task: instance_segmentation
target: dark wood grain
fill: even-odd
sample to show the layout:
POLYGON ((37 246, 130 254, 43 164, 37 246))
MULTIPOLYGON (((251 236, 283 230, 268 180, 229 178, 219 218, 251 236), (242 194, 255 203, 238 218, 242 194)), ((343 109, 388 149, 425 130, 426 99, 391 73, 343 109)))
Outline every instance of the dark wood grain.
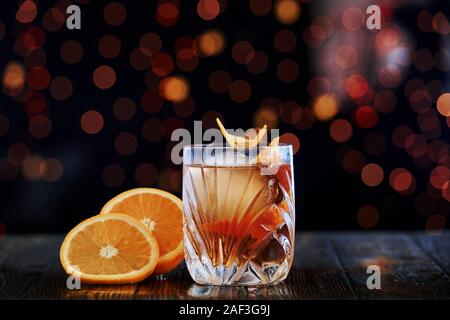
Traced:
POLYGON ((424 233, 353 233, 297 233, 296 237, 294 262, 287 280, 275 285, 255 288, 202 286, 194 283, 191 279, 184 264, 164 276, 151 277, 136 285, 106 286, 82 285, 81 290, 69 290, 66 286, 67 277, 60 266, 58 253, 63 237, 59 235, 43 236, 44 235, 24 236, 9 235, 0 240, 0 299, 7 299, 393 299, 450 299, 450 232, 439 236, 430 236, 424 233), (366 285, 367 278, 366 267, 371 264, 377 264, 381 267, 382 290, 369 290, 366 285))

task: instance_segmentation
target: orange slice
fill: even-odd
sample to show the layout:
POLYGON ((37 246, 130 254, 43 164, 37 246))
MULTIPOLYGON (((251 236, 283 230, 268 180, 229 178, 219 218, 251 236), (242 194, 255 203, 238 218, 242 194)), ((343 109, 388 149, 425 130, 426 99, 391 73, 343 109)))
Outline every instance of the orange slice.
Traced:
POLYGON ((159 253, 159 248, 156 240, 139 221, 123 214, 97 215, 82 222, 72 229, 65 238, 60 250, 60 261, 65 271, 69 274, 74 274, 79 276, 82 282, 96 284, 111 284, 134 283, 142 280, 152 274, 157 264, 159 253))
POLYGON ((227 142, 233 147, 238 148, 256 148, 260 144, 262 139, 263 139, 267 132, 267 125, 264 125, 264 127, 258 131, 255 137, 251 138, 238 136, 228 133, 219 118, 216 118, 216 121, 222 134, 227 142))
POLYGON ((182 201, 175 196, 167 192, 153 188, 137 188, 121 193, 106 203, 102 209, 100 214, 107 214, 113 212, 120 212, 131 216, 137 219, 147 227, 147 231, 155 237, 159 245, 160 255, 155 271, 156 274, 166 273, 176 267, 184 259, 183 230, 183 216, 182 201))

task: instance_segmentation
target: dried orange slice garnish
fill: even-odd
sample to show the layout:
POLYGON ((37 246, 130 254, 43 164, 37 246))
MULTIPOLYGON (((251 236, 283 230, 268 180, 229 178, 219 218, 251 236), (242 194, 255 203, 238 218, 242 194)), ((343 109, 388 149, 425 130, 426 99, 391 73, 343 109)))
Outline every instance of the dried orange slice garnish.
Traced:
POLYGON ((267 125, 265 125, 257 132, 256 136, 252 138, 239 136, 228 133, 219 118, 216 118, 216 121, 222 134, 227 142, 234 148, 256 148, 261 142, 264 137, 267 133, 267 125))
POLYGON ((159 248, 156 240, 138 220, 123 214, 110 214, 108 215, 98 215, 84 221, 71 230, 65 238, 60 250, 60 260, 65 271, 70 274, 78 275, 83 283, 110 284, 135 283, 142 280, 152 274, 157 264, 159 253, 159 248))
POLYGON ((165 191, 153 188, 137 188, 121 193, 106 203, 102 209, 101 214, 116 212, 127 214, 137 219, 147 227, 147 231, 155 237, 159 245, 160 253, 160 257, 155 272, 157 274, 165 273, 176 267, 184 259, 183 230, 183 216, 182 201, 175 196, 165 191))

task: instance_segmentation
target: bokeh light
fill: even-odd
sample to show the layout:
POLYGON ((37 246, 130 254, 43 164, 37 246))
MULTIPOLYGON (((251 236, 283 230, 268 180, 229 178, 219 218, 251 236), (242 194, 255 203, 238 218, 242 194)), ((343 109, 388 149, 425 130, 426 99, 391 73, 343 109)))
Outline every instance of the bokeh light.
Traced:
POLYGON ((39 169, 41 177, 45 180, 49 182, 54 182, 58 180, 62 177, 63 173, 63 166, 59 160, 57 159, 46 159, 40 163, 40 167, 39 169))
POLYGON ((114 69, 109 66, 105 65, 103 65, 96 68, 93 74, 93 81, 96 86, 100 89, 104 89, 102 90, 108 89, 112 87, 116 81, 116 74, 114 70, 114 69))
POLYGON ((377 164, 373 163, 370 163, 365 165, 362 169, 361 174, 361 179, 367 186, 372 187, 378 186, 383 180, 384 176, 384 172, 381 166, 377 164))
POLYGON ((123 132, 118 135, 117 136, 115 140, 115 148, 117 153, 123 156, 129 156, 133 154, 136 150, 138 146, 138 142, 136 137, 133 133, 127 132, 123 132))
POLYGON ((222 32, 215 30, 210 30, 201 34, 196 40, 196 45, 200 54, 204 56, 216 56, 220 54, 224 50, 225 46, 225 38, 222 32))
POLYGON ((90 134, 90 135, 99 133, 103 128, 104 124, 104 120, 102 114, 94 110, 91 110, 86 112, 82 115, 80 122, 81 128, 85 133, 90 134))
POLYGON ((218 1, 216 0, 199 0, 197 4, 197 12, 200 18, 204 20, 212 20, 218 16, 220 12, 220 5, 218 1))
POLYGON ((369 229, 373 228, 378 224, 379 220, 379 213, 377 209, 374 206, 370 205, 365 205, 358 209, 357 214, 357 221, 360 226, 365 229, 369 229))
POLYGON ((134 175, 136 181, 138 185, 143 186, 150 186, 154 184, 157 180, 158 178, 156 167, 149 163, 142 163, 136 167, 134 175))
POLYGON ((112 26, 119 26, 125 21, 127 14, 125 7, 120 3, 118 2, 109 2, 104 8, 104 13, 103 11, 104 18, 107 23, 112 26))
POLYGON ((62 60, 66 63, 70 64, 74 64, 78 63, 82 59, 84 51, 82 45, 78 42, 74 40, 66 40, 62 45, 60 51, 60 55, 62 60))
POLYGON ((237 79, 230 84, 229 89, 229 95, 231 99, 232 100, 237 103, 242 103, 247 101, 250 97, 252 93, 252 89, 248 81, 240 79, 237 79))
POLYGON ((24 1, 23 1, 18 10, 16 14, 16 20, 19 22, 24 24, 32 22, 35 18, 37 14, 37 8, 34 2, 30 0, 26 0, 24 1))
POLYGON ((276 17, 280 23, 287 24, 292 24, 296 22, 299 18, 301 13, 301 7, 299 3, 295 0, 276 0, 274 7, 274 12, 276 17))
POLYGON ((168 77, 162 80, 159 87, 159 90, 162 96, 167 100, 174 102, 180 102, 186 99, 189 93, 189 85, 186 79, 179 76, 171 76, 173 77, 168 77))
POLYGON ((410 172, 406 169, 402 168, 396 168, 390 173, 389 180, 391 187, 398 192, 404 192, 406 191, 412 186, 413 182, 413 177, 410 172))
POLYGON ((72 83, 70 79, 64 76, 58 76, 60 77, 55 77, 52 81, 49 88, 50 92, 50 93, 55 100, 65 100, 69 98, 72 94, 73 92, 73 87, 72 83))
POLYGON ((116 118, 121 121, 127 121, 131 119, 132 119, 136 112, 136 107, 134 102, 131 98, 125 97, 120 97, 114 102, 113 107, 113 112, 116 118))
POLYGON ((329 131, 331 138, 337 142, 341 143, 346 142, 350 139, 353 133, 353 128, 349 121, 348 121, 344 119, 335 119, 330 125, 329 131))
POLYGON ((98 50, 100 54, 104 57, 109 59, 114 58, 118 56, 121 50, 121 42, 119 38, 113 35, 105 35, 99 40, 98 45, 98 50))
POLYGON ((325 94, 316 99, 313 105, 313 110, 316 118, 322 121, 326 121, 331 119, 337 114, 339 110, 339 106, 337 98, 334 94, 325 94))
POLYGON ((438 98, 437 103, 437 109, 441 115, 445 116, 446 117, 450 117, 450 93, 444 93, 438 98))

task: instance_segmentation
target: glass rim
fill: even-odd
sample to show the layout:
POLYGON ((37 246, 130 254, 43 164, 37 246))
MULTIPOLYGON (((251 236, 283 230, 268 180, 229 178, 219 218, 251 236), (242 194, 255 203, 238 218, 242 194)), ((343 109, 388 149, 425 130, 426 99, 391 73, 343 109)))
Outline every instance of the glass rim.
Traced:
MULTIPOLYGON (((221 143, 223 144, 218 143, 220 144, 190 144, 183 146, 183 149, 189 149, 202 148, 206 149, 211 148, 234 149, 250 149, 247 147, 240 147, 230 146, 229 144, 221 143)), ((251 148, 253 149, 272 148, 292 148, 292 144, 280 143, 277 145, 272 145, 274 146, 268 145, 259 145, 255 148, 251 148)))

